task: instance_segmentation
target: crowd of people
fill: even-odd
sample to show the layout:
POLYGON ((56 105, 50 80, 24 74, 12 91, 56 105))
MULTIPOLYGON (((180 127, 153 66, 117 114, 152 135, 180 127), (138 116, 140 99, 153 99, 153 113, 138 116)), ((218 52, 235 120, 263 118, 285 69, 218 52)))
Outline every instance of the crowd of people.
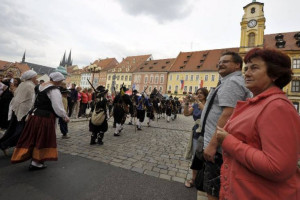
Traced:
POLYGON ((226 52, 220 57, 218 65, 218 72, 221 78, 217 86, 209 91, 205 88, 199 88, 194 95, 187 95, 183 100, 183 104, 176 98, 163 96, 155 89, 148 95, 143 91, 132 90, 132 95, 127 94, 128 89, 122 85, 118 92, 108 95, 108 91, 103 85, 92 89, 82 88, 73 84, 68 89, 63 82, 65 78, 61 73, 55 72, 49 75, 51 81, 37 84, 37 74, 31 70, 24 72, 20 78, 14 77, 12 73, 7 73, 6 77, 0 76, 0 128, 6 131, 0 142, 0 148, 6 155, 6 148, 15 147, 11 160, 12 164, 30 160, 29 170, 37 170, 46 168, 45 161, 57 160, 56 132, 56 121, 58 121, 63 138, 68 139, 68 123, 71 118, 89 117, 90 145, 103 145, 104 136, 108 129, 108 119, 113 118, 114 136, 121 136, 127 118, 129 117, 128 125, 134 125, 137 131, 142 131, 142 126, 146 118, 146 125, 151 127, 151 120, 163 118, 169 123, 176 118, 182 109, 185 116, 193 116, 194 124, 190 136, 185 157, 192 160, 191 164, 192 178, 184 183, 187 188, 193 188, 200 177, 201 179, 201 190, 207 193, 208 199, 300 199, 300 170, 297 165, 300 155, 300 117, 293 105, 282 90, 292 79, 291 61, 288 56, 278 50, 253 48, 245 56, 244 61, 238 53, 232 52, 226 52), (243 61, 245 65, 243 75, 242 71, 243 61))

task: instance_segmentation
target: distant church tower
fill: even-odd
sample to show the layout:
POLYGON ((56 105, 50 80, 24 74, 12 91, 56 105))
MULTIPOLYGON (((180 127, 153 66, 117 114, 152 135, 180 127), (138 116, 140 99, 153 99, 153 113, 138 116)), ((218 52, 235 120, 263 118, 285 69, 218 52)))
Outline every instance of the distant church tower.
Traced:
POLYGON ((241 23, 240 22, 241 28, 241 34, 240 47, 239 52, 243 55, 248 52, 251 48, 258 47, 263 47, 264 41, 264 34, 265 24, 266 20, 264 16, 264 3, 256 2, 256 0, 254 0, 249 4, 244 7, 243 6, 244 12, 244 14, 241 23))
POLYGON ((26 51, 25 49, 22 59, 22 63, 25 63, 25 57, 26 51))
POLYGON ((68 60, 66 60, 66 52, 65 52, 61 61, 60 62, 59 66, 64 66, 69 67, 67 66, 72 66, 72 63, 73 61, 71 57, 71 49, 68 57, 68 60))

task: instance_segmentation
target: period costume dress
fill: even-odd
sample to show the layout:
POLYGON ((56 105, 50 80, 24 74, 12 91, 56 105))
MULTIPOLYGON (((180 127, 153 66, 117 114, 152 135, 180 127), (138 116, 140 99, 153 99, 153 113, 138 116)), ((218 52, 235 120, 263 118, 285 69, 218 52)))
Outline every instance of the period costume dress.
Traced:
MULTIPOLYGON (((57 160, 58 157, 56 139, 56 117, 60 117, 68 119, 67 114, 63 107, 62 98, 59 88, 55 86, 50 82, 49 84, 41 85, 39 89, 40 91, 35 101, 34 108, 31 112, 25 126, 20 138, 17 144, 11 159, 11 163, 16 163, 25 161, 31 159, 36 162, 41 163, 45 161, 52 160, 57 160)), ((60 77, 64 75, 56 74, 60 72, 55 72, 50 75, 50 78, 53 77, 54 81, 58 81, 65 80, 60 77)))

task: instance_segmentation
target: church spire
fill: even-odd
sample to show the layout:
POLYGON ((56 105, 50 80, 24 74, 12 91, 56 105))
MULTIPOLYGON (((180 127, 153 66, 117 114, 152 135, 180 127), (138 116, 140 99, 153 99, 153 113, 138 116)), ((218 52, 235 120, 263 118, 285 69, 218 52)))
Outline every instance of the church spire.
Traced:
POLYGON ((66 62, 65 58, 66 56, 65 57, 66 53, 66 50, 63 57, 63 58, 61 62, 61 66, 65 66, 66 62))
POLYGON ((71 49, 70 51, 67 62, 67 64, 66 62, 67 66, 72 66, 71 53, 71 49))
POLYGON ((26 62, 25 61, 25 57, 26 51, 25 49, 22 59, 22 63, 26 62))

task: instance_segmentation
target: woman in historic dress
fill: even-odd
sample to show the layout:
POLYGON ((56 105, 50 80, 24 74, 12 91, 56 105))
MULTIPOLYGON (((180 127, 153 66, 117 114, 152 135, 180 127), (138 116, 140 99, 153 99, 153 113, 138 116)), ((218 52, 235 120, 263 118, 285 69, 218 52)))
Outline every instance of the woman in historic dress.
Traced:
POLYGON ((202 131, 197 129, 199 129, 200 120, 203 108, 204 108, 204 104, 206 103, 206 99, 208 95, 208 90, 205 88, 200 88, 196 91, 196 95, 191 97, 187 96, 184 100, 185 105, 184 108, 184 113, 182 113, 186 116, 190 116, 192 115, 195 122, 195 125, 193 126, 190 138, 189 144, 188 144, 185 156, 187 160, 192 158, 192 163, 190 169, 192 169, 192 179, 185 182, 185 187, 190 188, 194 186, 195 179, 197 174, 197 171, 201 169, 199 169, 201 161, 195 154, 197 146, 197 141, 200 135, 198 134, 202 131), (192 102, 193 103, 191 107, 188 105, 192 102))
POLYGON ((14 96, 10 104, 10 112, 13 112, 11 117, 9 126, 4 135, 0 140, 0 147, 6 156, 6 149, 13 147, 17 144, 18 140, 23 129, 25 124, 25 118, 29 111, 32 107, 35 99, 35 91, 34 91, 37 74, 34 70, 29 70, 24 72, 21 78, 24 82, 23 82, 15 89, 14 96))
POLYGON ((49 75, 50 81, 42 84, 39 88, 39 92, 34 104, 34 108, 29 116, 28 120, 25 125, 24 129, 13 153, 11 160, 12 163, 17 163, 25 161, 31 159, 29 170, 36 170, 43 169, 47 167, 44 163, 46 161, 53 160, 57 160, 56 130, 56 117, 62 117, 67 123, 69 119, 66 112, 64 109, 62 101, 62 97, 58 86, 60 86, 65 78, 60 72, 54 72, 49 75))
POLYGON ((280 51, 277 50, 256 48, 251 50, 245 55, 244 62, 246 63, 245 70, 245 82, 246 86, 253 94, 253 98, 238 102, 234 112, 224 128, 217 128, 217 139, 223 150, 223 164, 221 170, 221 184, 220 199, 279 199, 300 200, 300 170, 297 166, 297 162, 300 157, 300 117, 293 105, 282 90, 292 79, 291 61, 289 57, 280 51))

